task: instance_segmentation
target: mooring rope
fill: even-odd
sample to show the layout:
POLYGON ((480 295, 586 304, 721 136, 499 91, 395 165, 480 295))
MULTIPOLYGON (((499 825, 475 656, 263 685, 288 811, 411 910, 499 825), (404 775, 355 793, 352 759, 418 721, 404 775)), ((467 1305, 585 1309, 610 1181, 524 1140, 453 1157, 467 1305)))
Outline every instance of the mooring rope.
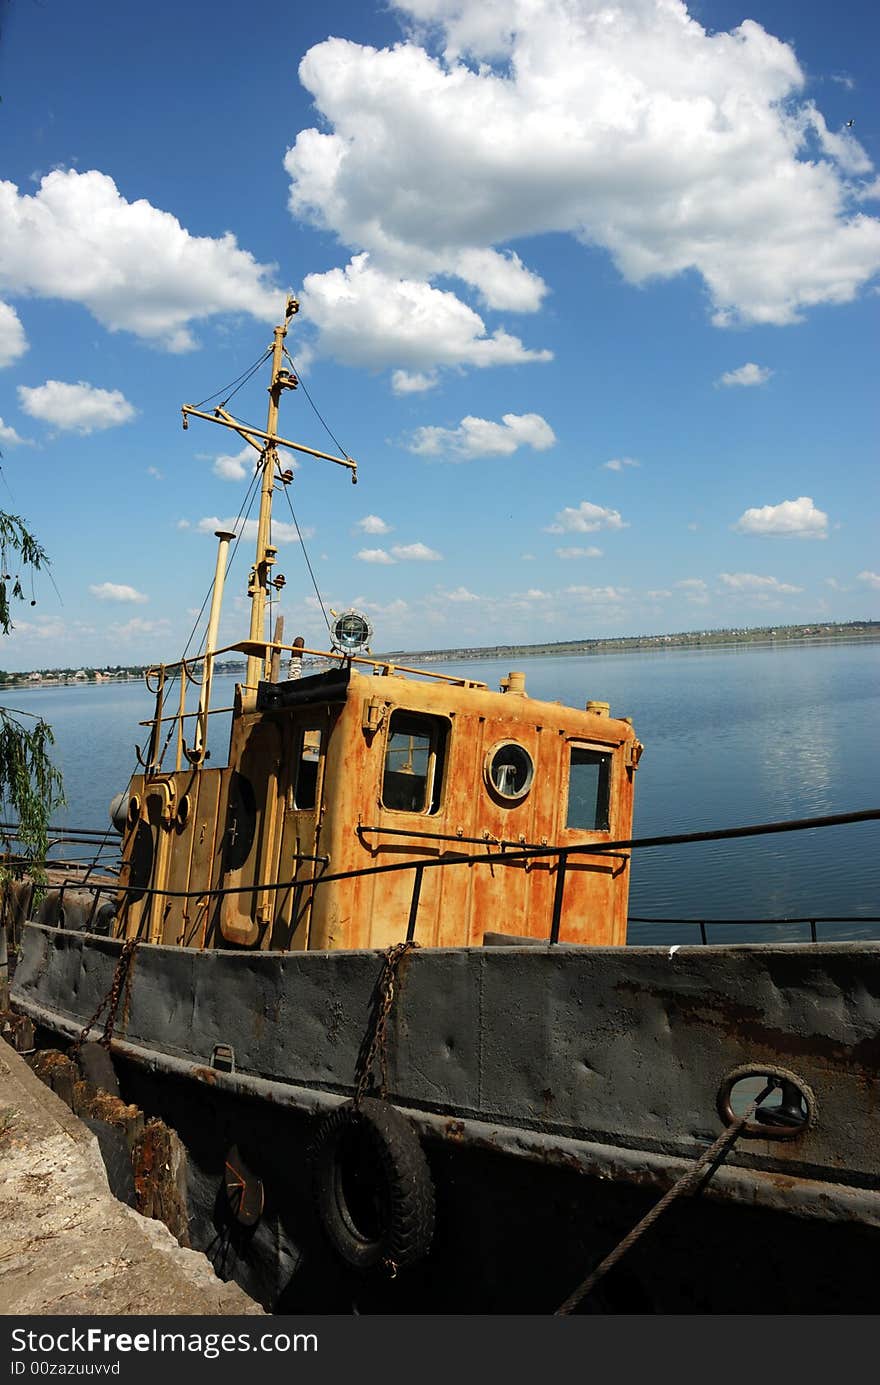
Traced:
POLYGON ((703 1173, 707 1166, 714 1164, 704 1181, 709 1179, 739 1137, 761 1103, 775 1087, 771 1082, 753 1101, 742 1116, 735 1119, 714 1142, 618 1244, 614 1249, 582 1282, 554 1313, 558 1315, 569 1315, 637 1241, 659 1218, 676 1199, 690 1192, 703 1178, 703 1173))

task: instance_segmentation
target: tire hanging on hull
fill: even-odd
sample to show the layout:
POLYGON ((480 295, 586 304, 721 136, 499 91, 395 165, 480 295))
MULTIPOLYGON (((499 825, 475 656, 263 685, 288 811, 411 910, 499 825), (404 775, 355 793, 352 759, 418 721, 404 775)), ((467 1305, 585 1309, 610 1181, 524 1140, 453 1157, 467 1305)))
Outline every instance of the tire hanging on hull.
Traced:
POLYGON ((429 1251, 433 1235, 435 1210, 434 1184, 418 1136, 408 1119, 388 1102, 371 1097, 342 1105, 322 1122, 310 1147, 313 1198, 318 1218, 332 1247, 347 1264, 361 1271, 382 1265, 395 1272, 421 1260, 429 1251))

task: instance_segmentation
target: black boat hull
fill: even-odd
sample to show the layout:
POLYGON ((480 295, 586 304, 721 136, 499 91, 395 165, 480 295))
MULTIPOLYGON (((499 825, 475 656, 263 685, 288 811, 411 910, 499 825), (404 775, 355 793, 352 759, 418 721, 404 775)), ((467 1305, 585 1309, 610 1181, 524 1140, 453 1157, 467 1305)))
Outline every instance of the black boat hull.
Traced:
MULTIPOLYGON (((383 959, 377 952, 272 953, 139 947, 116 1021, 113 1050, 126 1098, 175 1127, 189 1152, 191 1242, 265 1305, 278 1311, 551 1312, 720 1133, 719 1096, 736 1074, 790 1074, 809 1099, 809 1120, 793 1135, 766 1130, 741 1138, 696 1198, 678 1200, 584 1305, 629 1312, 876 1312, 878 1297, 870 1270, 880 1244, 880 1156, 876 1103, 880 1024, 880 947, 874 944, 599 949, 535 946, 415 951, 404 960, 388 1027, 388 1099, 408 1114, 423 1141, 437 1195, 436 1233, 429 1256, 392 1279, 380 1269, 359 1275, 336 1260, 315 1217, 307 1152, 319 1120, 350 1098, 383 959), (233 1145, 265 1186, 265 1208, 255 1227, 241 1227, 232 1216, 224 1190, 224 1163, 233 1145)), ((121 945, 114 940, 28 924, 15 979, 14 1000, 48 1035, 74 1039, 110 989, 121 945)))

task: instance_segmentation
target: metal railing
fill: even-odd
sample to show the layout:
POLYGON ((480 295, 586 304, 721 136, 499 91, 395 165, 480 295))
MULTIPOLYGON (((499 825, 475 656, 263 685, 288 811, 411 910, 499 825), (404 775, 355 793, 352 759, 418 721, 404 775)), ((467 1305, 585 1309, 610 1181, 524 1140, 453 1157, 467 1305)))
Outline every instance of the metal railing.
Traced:
POLYGON ((757 918, 753 916, 735 919, 716 917, 695 919, 691 918, 628 915, 628 924, 671 927, 676 926, 699 928, 701 945, 709 945, 708 928, 719 926, 778 928, 793 926, 809 927, 811 944, 826 940, 819 938, 817 931, 818 925, 843 924, 848 926, 857 925, 880 925, 880 916, 866 915, 838 915, 828 916, 757 918))
MULTIPOLYGON (((400 861, 337 872, 324 871, 307 879, 297 878, 272 882, 255 881, 245 885, 186 890, 160 889, 144 885, 116 885, 78 880, 63 881, 59 888, 62 903, 66 887, 93 890, 107 895, 144 898, 217 900, 238 893, 296 891, 297 905, 302 893, 350 879, 409 871, 413 874, 406 938, 411 941, 415 936, 424 871, 462 866, 513 865, 541 860, 555 863, 556 875, 549 931, 546 942, 559 944, 566 879, 572 857, 623 856, 632 851, 657 847, 730 840, 880 820, 880 808, 851 813, 744 826, 736 828, 560 846, 519 846, 507 850, 508 843, 498 843, 496 850, 483 853, 446 852, 434 858, 400 861)), ((772 919, 652 919, 632 915, 628 923, 694 926, 700 930, 701 943, 708 943, 706 929, 709 924, 760 925, 809 924, 813 943, 817 941, 816 925, 829 922, 866 923, 880 922, 875 917, 772 919)), ((329 867, 328 856, 300 854, 291 858, 295 863, 329 867)), ((381 829, 370 827, 358 831, 373 833, 381 829)), ((452 840, 438 833, 437 840, 452 840)))

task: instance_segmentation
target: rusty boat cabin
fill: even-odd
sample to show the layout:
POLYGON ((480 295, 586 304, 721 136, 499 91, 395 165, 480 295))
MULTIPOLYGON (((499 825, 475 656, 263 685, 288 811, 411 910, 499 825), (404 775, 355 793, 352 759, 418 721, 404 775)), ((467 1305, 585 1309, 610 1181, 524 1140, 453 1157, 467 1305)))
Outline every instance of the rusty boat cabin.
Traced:
POLYGON ((630 852, 603 847, 631 837, 634 774, 641 748, 629 719, 611 717, 607 703, 591 701, 581 710, 528 697, 523 673, 511 673, 496 692, 480 682, 360 657, 324 656, 334 662, 325 671, 279 679, 281 654, 289 650, 291 673, 302 671, 302 655, 320 652, 248 640, 229 649, 247 654, 268 678, 236 687, 226 766, 207 764, 208 709, 185 713, 185 689, 199 673, 193 662, 154 670, 156 705, 144 771, 132 777, 123 819, 123 862, 114 933, 176 947, 277 950, 380 949, 408 938, 425 947, 472 947, 491 942, 538 940, 605 946, 625 944, 630 852), (163 716, 167 674, 176 666, 182 687, 179 710, 163 716), (160 769, 161 729, 171 723, 165 745, 177 734, 176 768, 160 769), (195 715, 197 729, 192 750, 184 742, 184 724, 195 715))

